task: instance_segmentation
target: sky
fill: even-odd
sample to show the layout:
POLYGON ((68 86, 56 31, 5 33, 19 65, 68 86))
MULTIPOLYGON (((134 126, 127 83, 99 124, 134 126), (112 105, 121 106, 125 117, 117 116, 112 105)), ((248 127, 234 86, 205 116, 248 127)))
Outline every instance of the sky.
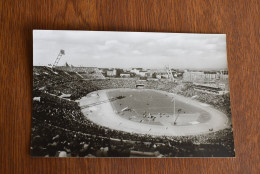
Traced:
POLYGON ((95 67, 104 68, 133 68, 137 67, 146 68, 163 68, 166 66, 177 69, 196 69, 200 70, 209 69, 215 70, 220 69, 227 69, 226 38, 226 34, 196 34, 145 32, 115 32, 93 31, 76 31, 54 30, 33 30, 33 66, 45 66, 49 64, 53 64, 61 48, 65 50, 65 54, 61 59, 58 66, 63 66, 66 62, 75 66, 95 67))

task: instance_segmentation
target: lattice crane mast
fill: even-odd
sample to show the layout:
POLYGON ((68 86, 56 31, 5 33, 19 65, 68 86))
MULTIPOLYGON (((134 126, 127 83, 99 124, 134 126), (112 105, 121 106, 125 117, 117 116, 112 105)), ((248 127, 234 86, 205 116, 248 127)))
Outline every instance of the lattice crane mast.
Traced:
POLYGON ((165 66, 166 71, 170 80, 174 82, 174 78, 171 70, 169 67, 170 66, 165 66))
POLYGON ((53 65, 52 64, 52 68, 55 68, 55 65, 56 67, 59 62, 63 54, 64 56, 65 54, 65 50, 61 49, 53 65))

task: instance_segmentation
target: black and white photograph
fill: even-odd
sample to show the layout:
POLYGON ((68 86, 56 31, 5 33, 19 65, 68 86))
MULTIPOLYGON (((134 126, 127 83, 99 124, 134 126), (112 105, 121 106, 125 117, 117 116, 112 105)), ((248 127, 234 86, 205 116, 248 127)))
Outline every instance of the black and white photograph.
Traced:
POLYGON ((30 152, 33 157, 126 157, 165 158, 188 157, 235 157, 231 110, 230 101, 226 41, 226 34, 161 33, 157 32, 128 32, 94 31, 42 30, 33 30, 33 69, 32 126, 30 152))

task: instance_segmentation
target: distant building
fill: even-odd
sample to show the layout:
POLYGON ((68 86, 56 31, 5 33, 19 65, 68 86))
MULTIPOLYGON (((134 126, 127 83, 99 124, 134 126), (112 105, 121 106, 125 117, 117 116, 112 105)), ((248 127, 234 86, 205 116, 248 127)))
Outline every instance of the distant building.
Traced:
POLYGON ((149 73, 146 71, 140 71, 139 74, 141 77, 147 77, 149 73))
POLYGON ((115 69, 111 70, 108 70, 107 72, 107 76, 111 77, 116 76, 117 70, 115 69))
POLYGON ((204 75, 205 80, 209 80, 207 81, 219 79, 219 73, 215 71, 206 71, 205 70, 204 75))
POLYGON ((150 69, 148 73, 148 76, 151 77, 159 79, 169 79, 170 78, 169 75, 170 75, 167 71, 166 69, 150 69))
POLYGON ((204 72, 196 71, 185 71, 183 75, 183 81, 190 82, 198 81, 203 80, 204 80, 205 76, 204 72))
POLYGON ((121 72, 120 77, 125 78, 129 78, 131 76, 130 73, 122 73, 121 72))
POLYGON ((227 80, 228 78, 228 71, 226 70, 221 70, 220 73, 220 79, 223 80, 227 80))
POLYGON ((140 71, 142 71, 142 69, 138 68, 133 68, 129 71, 131 72, 137 74, 135 75, 140 75, 140 71))

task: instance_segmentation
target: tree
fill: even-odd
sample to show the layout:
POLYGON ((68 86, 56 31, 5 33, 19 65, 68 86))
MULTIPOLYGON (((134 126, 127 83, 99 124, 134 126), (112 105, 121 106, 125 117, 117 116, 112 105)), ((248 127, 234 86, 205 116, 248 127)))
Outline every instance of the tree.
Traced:
POLYGON ((155 71, 152 75, 152 78, 156 78, 157 73, 156 75, 155 71))
POLYGON ((122 69, 115 69, 117 70, 116 75, 116 77, 120 77, 120 74, 124 72, 124 70, 122 69))

